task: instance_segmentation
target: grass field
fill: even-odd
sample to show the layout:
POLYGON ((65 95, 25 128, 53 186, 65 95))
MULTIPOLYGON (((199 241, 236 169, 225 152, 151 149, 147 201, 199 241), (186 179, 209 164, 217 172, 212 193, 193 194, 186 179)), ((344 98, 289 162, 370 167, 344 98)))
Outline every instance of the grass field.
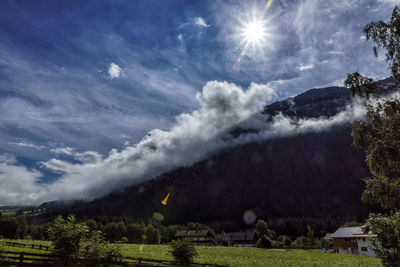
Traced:
MULTIPOLYGON (((277 266, 281 267, 314 266, 328 267, 333 266, 382 266, 379 259, 364 256, 322 253, 318 250, 308 250, 292 249, 288 250, 272 249, 267 250, 255 248, 214 247, 196 247, 199 255, 195 262, 220 264, 235 267, 242 267, 255 266, 253 267, 277 266)), ((169 253, 169 247, 166 245, 148 245, 122 244, 115 246, 120 246, 124 257, 139 257, 155 259, 173 260, 169 253)), ((38 253, 47 253, 44 251, 6 246, 6 250, 31 252, 38 253)), ((35 241, 19 240, 15 242, 28 243, 32 243, 46 245, 50 245, 50 242, 40 241, 35 241)))

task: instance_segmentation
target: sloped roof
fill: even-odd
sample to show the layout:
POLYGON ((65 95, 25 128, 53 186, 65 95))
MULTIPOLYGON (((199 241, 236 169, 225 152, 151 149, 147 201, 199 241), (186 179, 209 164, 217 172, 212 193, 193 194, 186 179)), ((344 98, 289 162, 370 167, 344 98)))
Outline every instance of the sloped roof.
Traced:
POLYGON ((209 231, 207 230, 180 230, 182 231, 177 231, 175 235, 177 237, 204 237, 208 236, 209 231))
POLYGON ((332 233, 327 233, 324 238, 324 239, 328 240, 332 240, 332 236, 331 238, 332 233))
POLYGON ((361 226, 357 226, 359 227, 342 227, 336 230, 330 237, 331 238, 349 238, 354 237, 353 235, 359 230, 361 226))
POLYGON ((354 233, 354 237, 375 237, 376 235, 377 234, 373 234, 372 231, 370 231, 369 227, 364 228, 364 232, 363 229, 363 227, 361 227, 354 233))
POLYGON ((224 236, 223 236, 222 240, 225 241, 251 241, 255 240, 255 232, 232 232, 234 233, 230 233, 224 236))

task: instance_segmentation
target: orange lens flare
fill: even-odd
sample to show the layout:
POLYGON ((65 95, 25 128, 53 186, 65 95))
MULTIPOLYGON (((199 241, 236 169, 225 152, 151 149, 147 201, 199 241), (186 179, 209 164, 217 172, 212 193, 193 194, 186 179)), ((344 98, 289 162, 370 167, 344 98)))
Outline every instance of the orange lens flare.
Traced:
POLYGON ((170 196, 170 191, 167 195, 161 202, 163 205, 167 205, 168 200, 170 196))

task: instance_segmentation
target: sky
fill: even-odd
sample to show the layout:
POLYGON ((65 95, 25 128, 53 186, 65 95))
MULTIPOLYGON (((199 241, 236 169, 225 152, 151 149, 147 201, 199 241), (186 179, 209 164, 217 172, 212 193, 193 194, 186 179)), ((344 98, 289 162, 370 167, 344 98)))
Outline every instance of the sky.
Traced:
MULTIPOLYGON (((264 105, 315 88, 342 84, 346 74, 357 71, 377 79, 388 78, 387 64, 382 56, 377 59, 372 54, 372 43, 365 41, 362 32, 363 26, 372 21, 389 19, 397 0, 329 0, 209 1, 179 1, 77 0, 43 1, 1 0, 0 5, 0 115, 0 205, 33 204, 59 199, 88 199, 101 196, 112 190, 153 178, 162 173, 181 166, 187 166, 225 147, 245 140, 226 142, 220 138, 232 127, 253 117, 264 105)), ((264 136, 271 136, 282 131, 297 132, 293 128, 284 126, 288 121, 282 117, 264 136)), ((303 128, 312 129, 317 122, 306 122, 303 128)), ((321 122, 331 125, 337 118, 321 122)))

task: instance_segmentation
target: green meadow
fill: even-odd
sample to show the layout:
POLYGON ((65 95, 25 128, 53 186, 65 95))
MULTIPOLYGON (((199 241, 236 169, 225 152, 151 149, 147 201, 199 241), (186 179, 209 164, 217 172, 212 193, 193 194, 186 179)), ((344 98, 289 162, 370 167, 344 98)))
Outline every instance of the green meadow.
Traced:
MULTIPOLYGON (((319 266, 323 267, 334 266, 382 266, 379 259, 370 257, 355 255, 347 255, 332 253, 323 253, 318 250, 285 249, 271 249, 247 248, 225 247, 218 246, 216 247, 196 247, 199 254, 195 262, 228 265, 234 267, 245 267, 252 266, 256 267, 275 266, 283 267, 294 266, 319 266)), ((173 260, 169 253, 169 247, 166 245, 149 245, 127 244, 117 244, 114 246, 120 246, 122 253, 124 257, 138 257, 154 259, 173 260)), ((35 253, 45 253, 47 252, 34 249, 23 248, 7 246, 3 246, 4 250, 32 252, 35 253)), ((12 240, 21 243, 30 243, 45 245, 50 245, 50 243, 45 241, 12 240)))

